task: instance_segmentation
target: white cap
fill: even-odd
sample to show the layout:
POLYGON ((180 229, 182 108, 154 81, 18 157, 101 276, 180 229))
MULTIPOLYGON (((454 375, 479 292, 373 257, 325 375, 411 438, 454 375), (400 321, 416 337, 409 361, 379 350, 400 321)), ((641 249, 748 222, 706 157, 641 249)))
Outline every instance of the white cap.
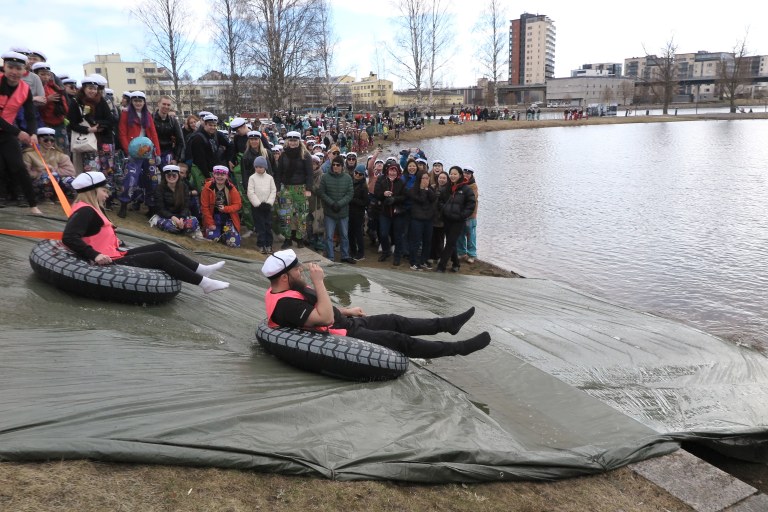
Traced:
POLYGON ((146 96, 144 92, 142 91, 133 91, 130 96, 132 99, 135 98, 140 98, 146 100, 146 96))
POLYGON ((33 54, 39 56, 43 61, 47 61, 47 59, 46 55, 42 52, 38 50, 29 50, 28 49, 27 54, 33 54))
POLYGON ((37 62, 32 65, 32 70, 35 71, 42 69, 49 71, 51 70, 51 65, 45 62, 37 62))
POLYGON ((269 278, 274 278, 286 273, 293 268, 298 265, 299 261, 295 252, 291 249, 279 251, 274 253, 267 258, 262 266, 262 273, 269 278))
POLYGON ((96 82, 98 86, 104 87, 106 86, 108 82, 107 82, 106 78, 99 74, 92 74, 91 76, 96 82))
POLYGON ((250 138, 259 138, 260 140, 261 134, 259 131, 252 131, 254 130, 247 132, 247 137, 250 138))
POLYGON ((205 122, 211 121, 218 122, 218 117, 213 114, 209 113, 208 113, 202 117, 202 120, 205 122))
POLYGON ((10 51, 4 53, 0 56, 4 62, 14 62, 22 64, 26 64, 28 61, 27 56, 22 53, 15 51, 10 51))
POLYGON ((297 131, 291 131, 286 134, 285 138, 301 138, 301 134, 297 131))
POLYGON ((83 192, 95 189, 102 186, 105 186, 107 182, 105 175, 103 173, 96 171, 87 171, 89 172, 84 172, 77 176, 71 183, 72 187, 79 192, 83 192))
POLYGON ((235 117, 230 123, 230 127, 234 129, 236 129, 242 126, 246 123, 246 119, 239 117, 235 117))
POLYGON ((179 165, 169 164, 163 167, 162 170, 163 173, 174 172, 178 173, 180 170, 179 165))
POLYGON ((42 127, 37 130, 37 135, 41 136, 44 135, 55 135, 55 130, 51 128, 47 127, 42 127))

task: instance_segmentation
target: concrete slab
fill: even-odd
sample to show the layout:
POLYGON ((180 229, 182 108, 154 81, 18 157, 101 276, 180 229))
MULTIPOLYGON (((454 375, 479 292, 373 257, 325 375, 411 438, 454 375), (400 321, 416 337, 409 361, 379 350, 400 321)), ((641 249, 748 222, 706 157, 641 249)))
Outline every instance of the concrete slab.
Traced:
POLYGON ((768 508, 768 495, 762 494, 758 494, 750 497, 734 506, 727 509, 727 512, 765 512, 768 508))
MULTIPOLYGON (((671 454, 629 465, 631 469, 641 476, 654 483, 693 508, 698 512, 719 512, 740 502, 757 493, 756 489, 683 450, 671 454)), ((766 507, 758 509, 765 511, 766 507)))

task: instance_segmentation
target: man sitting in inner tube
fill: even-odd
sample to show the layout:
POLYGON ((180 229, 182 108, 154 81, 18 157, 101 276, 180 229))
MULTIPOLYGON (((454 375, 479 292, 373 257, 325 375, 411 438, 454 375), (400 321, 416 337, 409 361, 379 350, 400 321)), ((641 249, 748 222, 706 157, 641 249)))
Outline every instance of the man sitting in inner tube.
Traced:
POLYGON ((312 330, 353 337, 383 346, 399 352, 409 357, 422 358, 434 358, 457 355, 468 355, 487 346, 491 340, 489 333, 485 332, 466 340, 455 342, 435 341, 412 337, 423 335, 432 335, 443 332, 455 335, 474 313, 474 307, 456 316, 441 318, 409 318, 393 314, 366 316, 360 307, 342 308, 334 307, 324 284, 324 270, 314 262, 307 265, 313 288, 308 287, 302 276, 303 267, 294 251, 290 249, 270 254, 262 268, 263 274, 270 279, 270 285, 265 294, 265 302, 269 327, 278 326, 312 330))

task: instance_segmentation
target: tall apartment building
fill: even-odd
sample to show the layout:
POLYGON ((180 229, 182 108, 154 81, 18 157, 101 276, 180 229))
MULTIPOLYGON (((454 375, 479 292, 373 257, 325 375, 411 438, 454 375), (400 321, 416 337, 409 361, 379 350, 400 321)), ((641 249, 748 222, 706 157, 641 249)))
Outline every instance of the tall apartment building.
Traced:
POLYGON ((556 32, 553 20, 544 15, 523 13, 519 19, 511 20, 509 32, 509 85, 523 85, 544 84, 548 78, 554 78, 554 65, 556 32))

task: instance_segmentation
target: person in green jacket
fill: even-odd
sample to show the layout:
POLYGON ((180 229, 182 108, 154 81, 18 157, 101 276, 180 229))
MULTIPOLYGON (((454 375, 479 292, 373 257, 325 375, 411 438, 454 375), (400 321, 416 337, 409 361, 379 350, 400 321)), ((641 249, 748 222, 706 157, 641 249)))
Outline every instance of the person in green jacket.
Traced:
POLYGON ((326 255, 330 260, 334 260, 334 237, 337 227, 339 228, 341 255, 341 261, 350 264, 356 264, 355 260, 351 257, 349 249, 348 224, 349 220, 349 204, 353 197, 353 182, 351 176, 344 171, 344 160, 340 155, 332 159, 331 171, 322 176, 319 188, 318 194, 323 204, 326 247, 326 255))

